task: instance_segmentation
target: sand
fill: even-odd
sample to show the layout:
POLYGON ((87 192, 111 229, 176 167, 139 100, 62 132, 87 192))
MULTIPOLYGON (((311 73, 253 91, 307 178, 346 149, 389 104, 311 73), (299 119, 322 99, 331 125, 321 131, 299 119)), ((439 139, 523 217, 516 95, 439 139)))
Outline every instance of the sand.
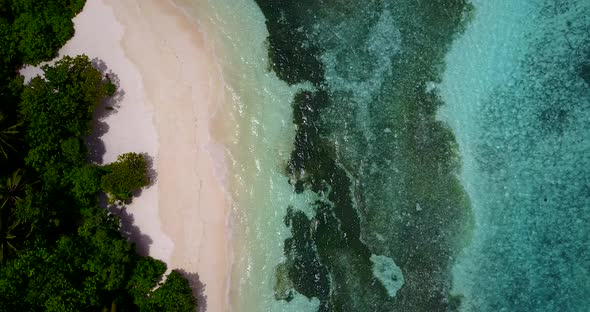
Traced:
MULTIPOLYGON (((199 27, 170 2, 165 0, 88 0, 85 9, 74 19, 76 34, 60 51, 60 55, 86 54, 97 63, 103 62, 111 76, 119 81, 120 93, 110 104, 116 109, 113 113, 103 110, 98 113, 100 121, 94 129, 105 148, 100 163, 112 163, 120 153, 131 152, 146 153, 155 160, 153 164, 156 174, 153 185, 143 191, 125 210, 126 229, 130 231, 131 239, 137 243, 139 252, 165 261, 171 269, 179 269, 185 272, 200 300, 200 311, 228 311, 228 283, 230 267, 229 230, 229 208, 224 185, 224 170, 223 149, 212 140, 210 134, 210 121, 218 106, 226 99, 221 72, 205 35, 199 32, 199 27)), ((29 68, 22 71, 26 76, 35 73, 35 69, 29 68)))

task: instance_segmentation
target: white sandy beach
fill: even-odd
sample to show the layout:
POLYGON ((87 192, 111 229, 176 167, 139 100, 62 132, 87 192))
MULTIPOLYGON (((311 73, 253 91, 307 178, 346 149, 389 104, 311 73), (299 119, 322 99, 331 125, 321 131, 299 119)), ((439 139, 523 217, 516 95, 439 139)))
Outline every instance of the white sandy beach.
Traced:
POLYGON ((126 208, 133 219, 133 224, 141 233, 133 235, 139 245, 138 249, 166 262, 170 269, 180 269, 187 272, 198 292, 204 287, 205 302, 200 302, 200 309, 212 312, 228 310, 228 281, 230 268, 229 229, 228 218, 229 208, 223 183, 223 158, 213 151, 219 149, 210 137, 210 120, 216 107, 225 99, 222 77, 210 46, 195 24, 168 0, 88 0, 83 12, 74 19, 76 34, 60 51, 60 55, 86 54, 92 59, 99 58, 119 79, 122 97, 115 105, 116 111, 102 119, 109 129, 101 136, 105 149, 103 163, 113 162, 120 153, 131 152, 146 153, 155 158, 154 165, 158 179, 126 208))

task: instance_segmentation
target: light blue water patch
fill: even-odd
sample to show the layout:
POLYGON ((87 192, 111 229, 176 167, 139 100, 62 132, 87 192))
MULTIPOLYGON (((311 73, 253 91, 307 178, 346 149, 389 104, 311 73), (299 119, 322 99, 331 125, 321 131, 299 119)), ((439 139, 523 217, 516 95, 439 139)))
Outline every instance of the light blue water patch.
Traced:
POLYGON ((461 178, 472 201, 476 222, 473 240, 454 268, 454 293, 464 297, 461 311, 590 311, 590 251, 588 244, 590 232, 590 89, 587 72, 590 61, 590 1, 474 1, 477 13, 472 25, 454 45, 447 57, 447 70, 440 90, 446 105, 439 115, 452 126, 458 141, 464 166, 461 178))
MULTIPOLYGON (((389 9, 382 9, 384 11, 369 15, 360 11, 353 17, 341 18, 336 14, 331 18, 322 19, 314 28, 317 32, 312 35, 325 44, 325 51, 320 58, 325 67, 325 79, 333 95, 341 103, 338 109, 344 114, 354 113, 354 126, 345 127, 345 131, 354 127, 358 127, 366 140, 373 140, 374 136, 371 130, 370 106, 382 89, 385 81, 391 77, 393 58, 397 56, 400 51, 402 38, 398 27, 389 9), (321 31, 329 28, 329 31, 321 31)), ((335 122, 341 122, 341 118, 334 119, 334 116, 328 116, 335 122)), ((371 6, 367 6, 366 11, 373 9, 371 6)), ((342 146, 346 149, 346 143, 342 146)))
POLYGON ((389 296, 394 297, 399 289, 403 286, 404 282, 403 274, 400 268, 395 264, 394 260, 388 257, 380 255, 376 255, 372 254, 370 259, 373 264, 373 273, 376 278, 381 282, 386 289, 389 296))
MULTIPOLYGON (((381 89, 383 82, 391 73, 392 58, 396 56, 401 46, 401 35, 391 13, 387 10, 383 10, 372 24, 366 30, 358 27, 333 26, 326 26, 336 29, 331 32, 318 34, 324 37, 320 40, 335 41, 333 48, 328 48, 321 58, 325 66, 325 71, 326 80, 333 92, 344 92, 350 94, 356 103, 369 103, 381 89), (369 59, 364 62, 360 62, 360 58, 369 59)), ((348 21, 341 21, 342 24, 348 21)))

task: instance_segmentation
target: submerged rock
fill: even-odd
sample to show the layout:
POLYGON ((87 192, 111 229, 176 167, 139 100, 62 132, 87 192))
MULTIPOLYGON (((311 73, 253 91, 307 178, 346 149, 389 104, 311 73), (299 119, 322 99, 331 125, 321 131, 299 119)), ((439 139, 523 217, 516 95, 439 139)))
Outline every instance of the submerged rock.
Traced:
POLYGON ((293 298, 293 283, 289 277, 289 266, 285 263, 280 263, 276 268, 275 274, 276 278, 276 282, 274 288, 274 294, 276 300, 280 300, 291 301, 293 298))
POLYGON ((398 290, 402 287, 404 283, 404 279, 403 274, 400 268, 395 264, 394 260, 388 257, 380 255, 371 255, 370 259, 373 264, 373 275, 380 281, 387 291, 388 295, 393 298, 396 294, 398 290))

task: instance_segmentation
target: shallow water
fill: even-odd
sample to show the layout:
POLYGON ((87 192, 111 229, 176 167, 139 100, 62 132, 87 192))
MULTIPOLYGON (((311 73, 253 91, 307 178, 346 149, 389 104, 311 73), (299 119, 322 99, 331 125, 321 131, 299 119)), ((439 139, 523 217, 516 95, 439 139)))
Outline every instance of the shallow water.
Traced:
POLYGON ((335 1, 219 0, 203 1, 179 0, 215 43, 228 92, 228 107, 221 107, 216 121, 223 130, 217 139, 226 145, 229 191, 233 201, 233 231, 234 261, 229 301, 236 311, 588 311, 590 253, 588 249, 590 206, 590 33, 590 4, 584 1, 380 0, 361 2, 342 0, 335 1))
POLYGON ((230 304, 234 311, 311 311, 318 305, 317 301, 300 296, 291 302, 277 301, 274 296, 275 268, 284 258, 283 246, 290 233, 283 221, 287 205, 295 205, 304 209, 314 197, 313 193, 295 194, 284 173, 284 169, 289 157, 296 128, 292 121, 291 100, 295 92, 303 86, 290 86, 276 77, 268 68, 268 60, 265 42, 268 33, 264 24, 264 18, 254 2, 217 0, 208 2, 176 1, 190 15, 194 16, 215 47, 226 85, 227 96, 226 107, 221 107, 213 122, 217 124, 217 140, 224 144, 228 170, 227 181, 232 200, 233 266, 231 277, 230 304))

